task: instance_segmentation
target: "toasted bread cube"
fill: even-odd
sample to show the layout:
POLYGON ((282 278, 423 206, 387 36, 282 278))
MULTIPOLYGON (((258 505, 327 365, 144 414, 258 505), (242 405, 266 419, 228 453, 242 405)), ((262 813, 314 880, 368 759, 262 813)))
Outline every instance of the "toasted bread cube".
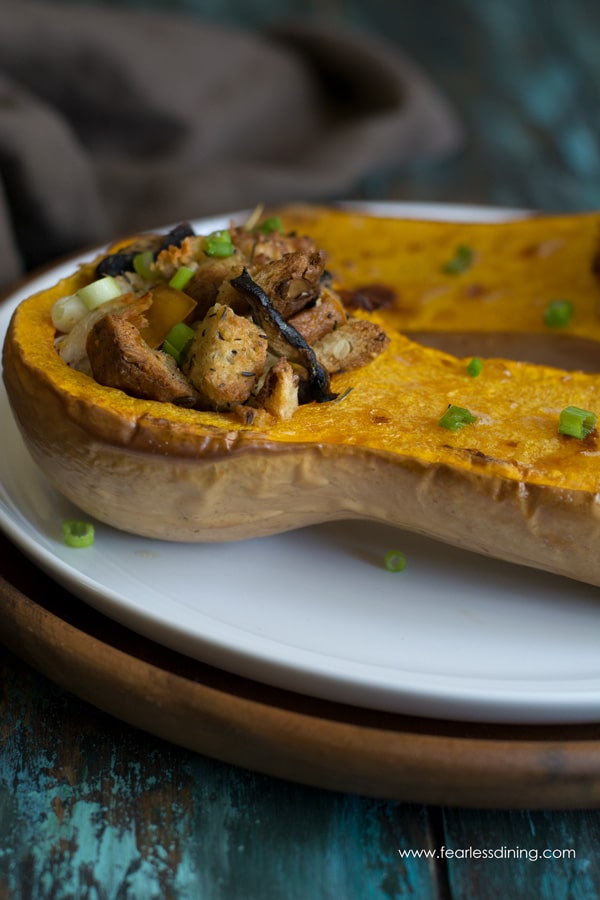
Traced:
POLYGON ((298 407, 298 393, 299 377, 287 359, 281 358, 268 372, 264 382, 256 397, 256 404, 268 412, 277 420, 284 420, 291 419, 298 407))
POLYGON ((347 315, 340 298, 331 290, 324 288, 321 292, 320 296, 315 305, 301 311, 289 319, 289 323, 304 337, 307 343, 311 345, 346 322, 347 315))
POLYGON ((320 339, 313 344, 313 348, 320 363, 330 374, 353 370, 366 365, 379 355, 389 344, 389 338, 380 326, 370 321, 359 319, 353 319, 320 339))
POLYGON ((266 359, 268 342, 261 329, 250 320, 233 312, 230 307, 216 303, 210 309, 198 327, 190 349, 185 369, 188 379, 198 392, 201 405, 213 410, 226 410, 247 400, 263 372, 266 359))

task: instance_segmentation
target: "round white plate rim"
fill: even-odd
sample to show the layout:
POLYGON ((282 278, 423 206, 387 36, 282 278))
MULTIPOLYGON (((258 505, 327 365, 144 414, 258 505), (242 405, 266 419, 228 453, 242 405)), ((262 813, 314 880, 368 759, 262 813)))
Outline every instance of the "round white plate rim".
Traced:
MULTIPOLYGON (((58 582, 108 616, 150 638, 200 660, 272 685, 332 700, 401 713, 478 721, 544 723, 590 722, 600 720, 600 671, 590 678, 548 680, 497 678, 476 683, 473 679, 437 675, 363 663, 309 647, 291 647, 230 623, 214 628, 209 617, 201 618, 201 629, 190 632, 189 623, 169 621, 164 612, 150 611, 133 597, 108 588, 101 579, 91 577, 59 554, 58 545, 41 538, 35 523, 22 517, 5 485, 0 491, 0 527, 28 556, 58 582)), ((478 207, 390 203, 367 204, 349 203, 379 215, 396 215, 469 221, 496 221, 521 215, 521 211, 478 207)), ((7 323, 9 311, 25 296, 49 284, 94 254, 88 252, 27 281, 4 302, 0 314, 7 323)), ((199 230, 212 230, 245 213, 234 213, 193 222, 199 230)), ((118 542, 130 542, 136 539, 118 533, 118 542)), ((160 553, 169 552, 171 545, 160 544, 160 553)), ((100 534, 112 531, 100 525, 100 534)))

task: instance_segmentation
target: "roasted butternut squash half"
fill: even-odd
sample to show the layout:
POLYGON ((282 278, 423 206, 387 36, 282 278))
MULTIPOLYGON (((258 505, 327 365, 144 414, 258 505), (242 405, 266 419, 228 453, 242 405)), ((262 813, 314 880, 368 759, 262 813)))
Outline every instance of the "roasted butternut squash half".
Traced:
POLYGON ((293 207, 263 221, 230 227, 228 235, 185 236, 172 245, 159 236, 125 241, 57 285, 22 302, 13 316, 3 349, 4 378, 12 409, 32 456, 56 488, 89 515, 127 532, 173 541, 200 542, 242 540, 344 517, 381 521, 484 554, 600 585, 600 450, 594 416, 600 412, 600 374, 482 354, 459 356, 416 342, 407 334, 485 335, 514 334, 580 341, 596 353, 600 329, 597 310, 600 215, 537 217, 488 225, 382 219, 338 209, 293 207), (130 295, 123 314, 123 290, 73 324, 64 322, 88 286, 106 278, 123 278, 119 265, 129 265, 130 295), (177 303, 179 323, 172 323, 161 306, 159 349, 138 338, 159 328, 152 320, 152 283, 166 280, 193 301, 177 303), (172 325, 186 326, 157 389, 148 352, 162 367, 172 325), (117 376, 109 363, 112 357, 128 369, 117 376), (142 354, 141 375, 131 376, 142 354))

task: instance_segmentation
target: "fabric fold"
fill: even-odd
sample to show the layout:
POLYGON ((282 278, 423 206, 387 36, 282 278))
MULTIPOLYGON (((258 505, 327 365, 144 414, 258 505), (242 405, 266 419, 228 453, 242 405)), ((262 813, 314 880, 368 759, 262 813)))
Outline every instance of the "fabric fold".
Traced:
POLYGON ((293 23, 262 33, 238 31, 179 16, 71 4, 54 0, 0 0, 0 286, 6 286, 24 271, 70 251, 129 232, 154 228, 180 220, 264 204, 331 199, 353 191, 366 175, 417 159, 441 157, 459 147, 462 129, 448 103, 424 72, 386 42, 318 24, 293 23))

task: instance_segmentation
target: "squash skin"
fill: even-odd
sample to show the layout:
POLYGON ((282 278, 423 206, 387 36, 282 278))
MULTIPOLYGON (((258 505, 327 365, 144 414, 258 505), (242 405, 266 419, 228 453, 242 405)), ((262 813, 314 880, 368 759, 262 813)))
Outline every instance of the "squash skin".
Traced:
POLYGON ((89 515, 122 530, 158 539, 192 542, 241 540, 341 518, 371 519, 413 530, 470 550, 600 585, 600 563, 595 560, 600 533, 599 470, 594 435, 584 441, 565 439, 556 433, 557 412, 568 404, 592 408, 598 397, 598 377, 502 360, 486 361, 486 382, 465 375, 465 361, 420 346, 396 333, 383 355, 364 369, 334 377, 332 387, 341 394, 353 388, 342 402, 301 406, 292 420, 259 433, 224 414, 196 412, 130 398, 66 367, 54 350, 49 311, 55 299, 89 280, 90 269, 84 269, 54 288, 22 303, 13 316, 3 350, 4 378, 11 406, 32 456, 56 488, 89 515), (448 402, 459 402, 478 413, 478 423, 453 434, 436 424, 448 402), (518 405, 519 416, 515 416, 515 396, 528 394, 518 405))

